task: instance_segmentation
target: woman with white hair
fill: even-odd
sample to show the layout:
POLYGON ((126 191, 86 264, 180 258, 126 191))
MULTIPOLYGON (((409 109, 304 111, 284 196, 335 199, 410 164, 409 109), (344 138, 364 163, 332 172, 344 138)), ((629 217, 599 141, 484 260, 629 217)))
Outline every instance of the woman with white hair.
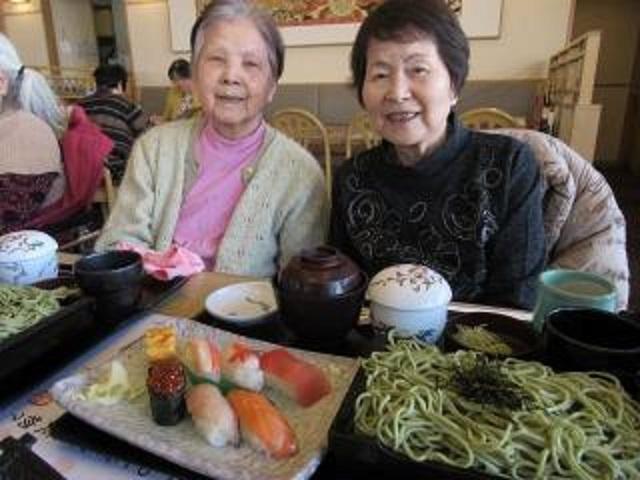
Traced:
POLYGON ((62 136, 66 128, 66 115, 57 96, 50 87, 46 79, 40 72, 24 66, 14 46, 4 34, 0 33, 0 69, 6 78, 8 90, 3 101, 12 104, 12 108, 28 111, 47 123, 52 129, 58 139, 62 136))
POLYGON ((162 252, 175 244, 197 253, 211 270, 254 276, 272 276, 284 262, 301 249, 317 245, 325 240, 327 204, 323 175, 316 160, 299 145, 269 126, 264 119, 264 110, 273 98, 284 63, 284 45, 274 20, 251 2, 242 0, 213 0, 202 13, 191 30, 192 74, 196 93, 202 105, 202 112, 193 118, 164 124, 151 130, 139 138, 133 149, 114 209, 96 246, 100 249, 113 248, 122 240, 162 252))
POLYGON ((59 106, 55 95, 41 74, 23 65, 14 47, 5 35, 0 33, 0 233, 16 230, 35 217, 40 210, 58 201, 63 195, 65 184, 60 148, 56 136, 64 132, 64 116, 59 106))

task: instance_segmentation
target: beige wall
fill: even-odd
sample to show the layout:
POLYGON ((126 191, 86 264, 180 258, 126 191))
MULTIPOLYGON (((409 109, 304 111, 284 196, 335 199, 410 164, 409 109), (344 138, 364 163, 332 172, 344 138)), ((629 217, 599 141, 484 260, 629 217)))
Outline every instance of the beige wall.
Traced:
POLYGON ((39 0, 35 0, 28 5, 10 5, 5 2, 3 5, 3 15, 5 32, 17 48, 23 62, 28 65, 48 65, 49 63, 43 19, 39 0))
POLYGON ((502 80, 511 79, 546 78, 549 57, 566 45, 570 29, 572 0, 503 0, 502 34, 499 39, 485 40, 471 40, 471 61, 470 80, 502 80))
POLYGON ((50 0, 51 9, 59 56, 60 66, 68 68, 93 68, 98 62, 98 54, 92 6, 88 0, 50 0))
POLYGON ((169 65, 173 59, 184 55, 176 55, 171 51, 169 29, 169 19, 166 1, 147 3, 133 3, 129 0, 126 6, 127 21, 129 28, 129 40, 131 51, 132 68, 135 73, 138 87, 144 86, 165 85, 169 83, 166 73, 169 65))
POLYGON ((628 118, 632 86, 632 72, 639 43, 640 27, 640 1, 634 0, 576 0, 575 22, 572 36, 577 36, 591 29, 597 28, 602 30, 600 54, 594 92, 594 103, 601 103, 603 106, 595 158, 597 166, 622 166, 629 161, 628 153, 621 151, 625 122, 628 118))
MULTIPOLYGON (((499 39, 475 39, 471 41, 472 57, 471 80, 507 80, 545 77, 547 60, 550 55, 564 46, 569 28, 572 0, 503 0, 502 33, 499 39)), ((140 85, 147 86, 167 85, 168 81, 165 74, 168 64, 179 55, 171 51, 170 42, 168 8, 165 0, 142 3, 137 0, 128 0, 127 11, 134 68, 140 85)), ((348 64, 350 45, 334 45, 330 46, 288 47, 285 71, 281 83, 288 84, 323 83, 344 83, 349 79, 348 64)))

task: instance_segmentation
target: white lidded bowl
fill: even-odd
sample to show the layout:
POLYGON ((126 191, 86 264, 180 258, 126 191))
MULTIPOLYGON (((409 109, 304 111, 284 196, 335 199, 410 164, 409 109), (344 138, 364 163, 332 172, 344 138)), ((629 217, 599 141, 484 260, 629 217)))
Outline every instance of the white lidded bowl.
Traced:
POLYGON ((367 295, 371 302, 370 310, 374 326, 381 328, 395 328, 399 336, 412 336, 429 343, 435 343, 441 336, 445 327, 447 318, 447 309, 452 297, 451 289, 448 283, 440 274, 424 265, 410 264, 399 264, 385 269, 377 273, 370 282, 367 295))
POLYGON ((0 283, 7 283, 21 285, 30 284, 47 279, 58 277, 57 243, 52 237, 43 232, 32 230, 25 230, 10 233, 0 237, 0 283))

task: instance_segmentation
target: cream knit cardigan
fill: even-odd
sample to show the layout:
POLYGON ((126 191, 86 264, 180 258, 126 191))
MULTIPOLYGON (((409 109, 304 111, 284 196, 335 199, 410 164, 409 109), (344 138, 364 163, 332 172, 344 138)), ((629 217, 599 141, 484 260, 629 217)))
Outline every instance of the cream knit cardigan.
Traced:
MULTIPOLYGON (((328 205, 322 172, 316 160, 302 147, 268 125, 265 140, 252 166, 245 168, 243 176, 248 183, 233 213, 218 249, 214 271, 260 277, 271 276, 301 249, 315 246, 325 241, 327 227, 328 205)), ((96 244, 96 250, 107 250, 120 241, 126 241, 161 251, 170 247, 183 199, 197 178, 198 165, 192 149, 202 128, 202 116, 191 119, 168 123, 152 129, 138 139, 133 148, 115 206, 96 244)))

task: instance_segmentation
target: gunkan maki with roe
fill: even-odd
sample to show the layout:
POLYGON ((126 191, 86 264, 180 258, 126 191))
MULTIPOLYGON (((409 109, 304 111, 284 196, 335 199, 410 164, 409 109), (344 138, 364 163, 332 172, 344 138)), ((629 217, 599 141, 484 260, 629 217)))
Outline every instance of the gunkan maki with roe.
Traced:
POLYGON ((153 361, 148 370, 147 385, 150 401, 151 412, 154 420, 158 425, 167 426, 178 424, 184 417, 186 408, 185 401, 186 382, 184 370, 182 364, 175 358, 153 361))

